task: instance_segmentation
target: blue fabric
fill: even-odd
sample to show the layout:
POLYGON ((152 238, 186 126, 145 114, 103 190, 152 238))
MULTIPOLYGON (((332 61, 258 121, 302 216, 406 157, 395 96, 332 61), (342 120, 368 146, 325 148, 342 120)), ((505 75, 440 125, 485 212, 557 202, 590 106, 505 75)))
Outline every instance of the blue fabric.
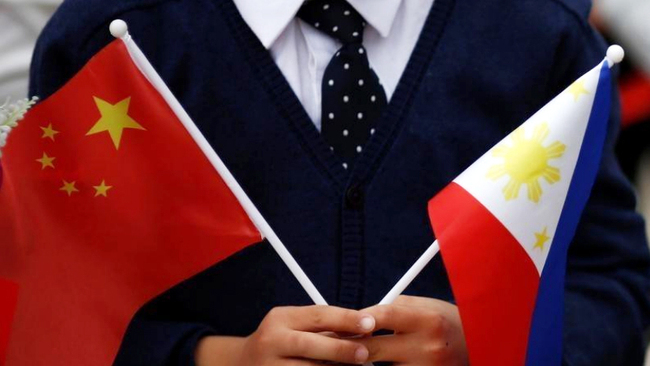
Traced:
POLYGON ((536 306, 530 332, 526 366, 541 366, 560 365, 562 360, 562 333, 564 302, 564 286, 568 248, 574 235, 583 210, 589 198, 600 163, 607 130, 607 121, 609 117, 612 85, 610 69, 605 61, 601 67, 596 94, 575 169, 548 258, 542 272, 536 306))
MULTIPOLYGON (((585 0, 497 0, 486 2, 467 0, 436 0, 412 58, 373 136, 350 172, 345 170, 319 134, 273 60, 241 18, 231 0, 112 0, 66 0, 45 30, 38 43, 32 67, 31 94, 47 97, 76 73, 91 56, 111 41, 107 25, 118 16, 129 22, 131 34, 269 222, 328 301, 339 306, 358 308, 376 304, 433 240, 426 209, 427 201, 464 169, 569 84, 602 60, 605 50, 602 40, 587 24, 585 0)), ((644 332, 648 323, 650 263, 642 219, 634 212, 635 201, 632 189, 621 173, 612 151, 619 124, 617 98, 613 98, 606 143, 597 179, 569 250, 566 278, 563 363, 570 366, 642 365, 644 332)), ((253 331, 272 306, 310 304, 308 298, 267 243, 259 243, 173 288, 142 308, 128 330, 115 365, 191 365, 194 348, 200 334, 247 335, 253 331)), ((408 289, 406 293, 453 300, 443 264, 438 256, 408 289)))

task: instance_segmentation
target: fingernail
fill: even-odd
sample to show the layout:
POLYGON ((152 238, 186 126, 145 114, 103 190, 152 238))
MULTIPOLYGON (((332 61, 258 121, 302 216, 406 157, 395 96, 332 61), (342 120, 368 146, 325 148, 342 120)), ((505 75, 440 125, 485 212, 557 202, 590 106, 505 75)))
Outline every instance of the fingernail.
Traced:
POLYGON ((362 363, 366 361, 368 359, 369 355, 369 351, 364 347, 359 347, 355 352, 355 359, 358 363, 362 363))
POLYGON ((360 328, 364 331, 370 331, 374 329, 375 325, 375 319, 371 316, 364 316, 361 320, 359 324, 360 328))

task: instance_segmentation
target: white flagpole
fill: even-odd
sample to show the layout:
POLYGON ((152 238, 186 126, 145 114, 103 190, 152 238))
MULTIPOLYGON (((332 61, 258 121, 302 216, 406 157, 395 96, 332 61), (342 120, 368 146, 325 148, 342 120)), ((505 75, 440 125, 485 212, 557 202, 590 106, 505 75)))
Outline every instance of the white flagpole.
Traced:
POLYGON ((430 261, 436 256, 439 251, 439 245, 436 239, 423 254, 403 276, 378 304, 381 305, 387 305, 393 303, 397 298, 419 274, 430 261))
MULTIPOLYGON (((378 305, 388 305, 394 302, 397 298, 419 274, 424 268, 435 256, 439 251, 438 241, 436 239, 432 244, 414 264, 403 276, 385 296, 379 303, 378 305)), ((373 366, 373 363, 367 363, 362 366, 373 366)))
POLYGON ((623 60, 625 56, 625 52, 623 48, 621 46, 617 45, 613 45, 608 48, 608 49, 606 53, 606 57, 605 60, 608 64, 609 68, 611 68, 615 65, 619 63, 623 60))
POLYGON ((121 20, 114 20, 110 26, 111 34, 124 42, 135 64, 163 97, 208 159, 234 194, 252 221, 261 233, 269 242, 316 305, 328 305, 325 300, 281 241, 236 180, 197 127, 187 113, 145 56, 132 39, 129 33, 127 24, 121 20))

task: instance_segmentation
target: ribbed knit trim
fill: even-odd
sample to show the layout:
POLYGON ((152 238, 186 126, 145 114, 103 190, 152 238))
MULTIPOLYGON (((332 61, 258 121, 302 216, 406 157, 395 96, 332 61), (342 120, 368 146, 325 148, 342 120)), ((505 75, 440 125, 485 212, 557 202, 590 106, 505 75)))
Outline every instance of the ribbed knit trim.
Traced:
POLYGON ((377 126, 375 134, 364 149, 364 153, 356 164, 354 174, 362 182, 367 183, 371 180, 382 161, 404 126, 404 122, 410 110, 422 80, 428 69, 454 4, 456 0, 435 0, 414 50, 402 75, 390 102, 377 126))
POLYGON ((342 188, 347 176, 346 171, 342 168, 341 163, 330 150, 311 121, 307 113, 268 51, 262 44, 241 16, 232 0, 220 0, 219 4, 226 22, 230 28, 245 57, 259 79, 263 87, 268 93, 281 116, 289 123, 290 127, 298 136, 304 150, 315 165, 331 179, 337 188, 342 188))
POLYGON ((289 123, 291 128, 298 136, 303 148, 314 164, 322 170, 333 182, 335 187, 341 190, 352 176, 361 177, 364 182, 368 179, 368 175, 374 172, 376 166, 392 143, 406 114, 412 103, 414 92, 418 88, 423 75, 427 68, 443 29, 453 4, 455 0, 435 0, 414 50, 389 104, 377 125, 376 133, 370 138, 364 150, 355 163, 353 170, 349 171, 343 168, 341 159, 333 153, 314 125, 304 108, 269 53, 243 19, 232 0, 220 0, 219 3, 226 21, 251 66, 262 85, 269 93, 281 116, 289 123))
POLYGON ((375 134, 370 138, 351 171, 344 169, 340 158, 334 154, 316 128, 279 68, 269 53, 242 18, 232 0, 220 0, 219 4, 224 17, 251 68, 280 114, 287 122, 291 130, 296 134, 305 153, 323 175, 332 182, 333 195, 341 200, 341 250, 339 280, 339 291, 336 305, 352 308, 359 306, 363 296, 364 274, 364 207, 348 207, 345 201, 346 189, 353 185, 363 193, 366 184, 371 181, 374 174, 402 129, 422 79, 426 72, 453 6, 455 0, 435 0, 412 54, 389 104, 377 124, 375 134))

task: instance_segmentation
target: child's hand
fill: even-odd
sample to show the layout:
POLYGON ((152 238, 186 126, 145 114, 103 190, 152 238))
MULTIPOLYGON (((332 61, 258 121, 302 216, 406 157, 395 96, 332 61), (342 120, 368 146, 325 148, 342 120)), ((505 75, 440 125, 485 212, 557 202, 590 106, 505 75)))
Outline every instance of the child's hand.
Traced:
POLYGON ((466 346, 459 314, 457 307, 449 303, 433 299, 421 297, 401 296, 393 305, 375 306, 362 311, 373 316, 376 320, 376 328, 395 331, 394 335, 372 337, 355 340, 367 346, 370 353, 369 361, 386 361, 393 362, 397 365, 422 366, 428 365, 445 366, 465 366, 469 364, 466 346))
POLYGON ((208 337, 202 340, 197 348, 196 361, 198 366, 225 366, 229 365, 248 366, 310 366, 320 364, 314 360, 351 364, 361 364, 366 362, 369 353, 365 346, 354 341, 330 337, 318 332, 330 332, 354 334, 364 334, 372 332, 376 326, 373 316, 357 311, 328 306, 307 306, 305 307, 280 307, 272 309, 266 316, 256 331, 247 338, 221 337, 208 337))

